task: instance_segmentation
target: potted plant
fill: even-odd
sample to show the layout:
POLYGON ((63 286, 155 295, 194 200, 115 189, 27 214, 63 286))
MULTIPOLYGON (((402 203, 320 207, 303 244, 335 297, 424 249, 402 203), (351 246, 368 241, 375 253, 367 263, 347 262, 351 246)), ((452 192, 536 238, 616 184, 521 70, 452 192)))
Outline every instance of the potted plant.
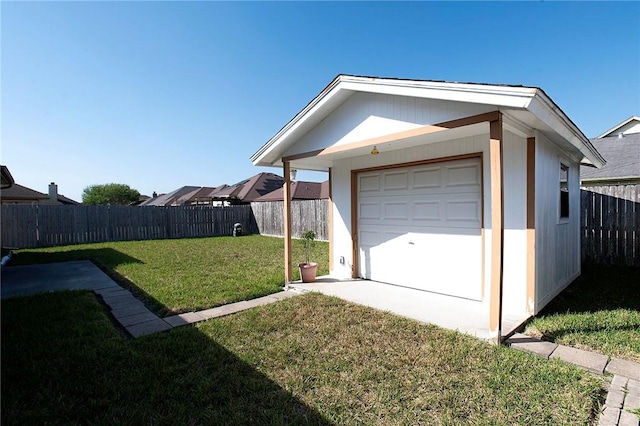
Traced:
POLYGON ((299 263, 300 274, 302 281, 306 283, 310 282, 314 282, 316 278, 317 267, 317 263, 313 262, 310 262, 310 254, 311 248, 315 245, 315 241, 316 235, 314 231, 310 230, 302 233, 301 239, 305 252, 305 256, 306 262, 302 263, 299 263))

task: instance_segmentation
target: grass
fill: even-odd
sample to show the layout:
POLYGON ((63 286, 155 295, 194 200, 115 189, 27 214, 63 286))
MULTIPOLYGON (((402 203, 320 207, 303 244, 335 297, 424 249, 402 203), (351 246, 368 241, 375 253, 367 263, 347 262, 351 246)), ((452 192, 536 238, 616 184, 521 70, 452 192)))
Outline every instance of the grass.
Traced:
POLYGON ((543 310, 528 326, 525 332, 530 335, 538 336, 557 343, 571 346, 633 361, 640 362, 640 268, 624 267, 592 267, 584 267, 582 276, 572 284, 543 310))
MULTIPOLYGON (((122 285, 131 289, 153 310, 160 315, 168 315, 205 309, 243 300, 252 299, 280 291, 284 283, 284 255, 283 240, 279 238, 252 235, 237 238, 224 237, 169 240, 119 242, 66 246, 42 249, 17 251, 11 265, 68 261, 88 259, 93 261, 122 285)), ((328 274, 328 242, 317 242, 312 250, 312 259, 319 263, 318 275, 328 274)), ((304 261, 304 251, 301 242, 294 241, 293 264, 304 261)), ((298 268, 294 266, 294 279, 298 279, 298 268)))
POLYGON ((229 316, 134 340, 126 338, 115 329, 93 294, 88 292, 65 292, 8 300, 2 302, 2 424, 299 424, 390 425, 413 424, 522 424, 533 425, 592 424, 601 402, 601 380, 558 360, 547 361, 503 347, 495 347, 463 335, 321 295, 308 294, 229 316))

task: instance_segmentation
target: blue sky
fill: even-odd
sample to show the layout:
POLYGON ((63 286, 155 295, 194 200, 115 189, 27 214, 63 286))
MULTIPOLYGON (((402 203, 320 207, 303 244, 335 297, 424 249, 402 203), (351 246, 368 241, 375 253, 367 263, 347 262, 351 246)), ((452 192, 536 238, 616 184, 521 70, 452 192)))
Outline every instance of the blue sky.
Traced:
MULTIPOLYGON (((640 3, 526 2, 324 3, 110 2, 1 2, 1 163, 7 165, 18 183, 46 193, 49 181, 57 182, 61 193, 80 201, 83 188, 92 184, 125 183, 145 194, 168 192, 184 185, 211 186, 231 184, 264 170, 282 174, 280 169, 253 168, 249 158, 339 73, 373 76, 528 85, 542 88, 590 138, 631 116, 640 114, 640 3)), ((298 179, 325 180, 326 174, 300 173, 298 179)))

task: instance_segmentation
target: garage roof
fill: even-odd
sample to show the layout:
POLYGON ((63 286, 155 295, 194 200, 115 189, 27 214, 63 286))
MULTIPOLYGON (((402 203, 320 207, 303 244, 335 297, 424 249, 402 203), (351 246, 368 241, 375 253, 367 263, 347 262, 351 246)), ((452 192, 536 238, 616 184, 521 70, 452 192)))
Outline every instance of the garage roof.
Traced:
POLYGON ((540 88, 508 85, 496 85, 480 83, 467 83, 370 77, 347 75, 339 75, 250 158, 255 166, 280 166, 283 153, 299 139, 324 119, 356 92, 363 92, 451 101, 492 105, 514 123, 521 123, 532 129, 537 129, 545 134, 552 141, 562 147, 576 152, 583 163, 600 167, 606 163, 586 136, 540 88))

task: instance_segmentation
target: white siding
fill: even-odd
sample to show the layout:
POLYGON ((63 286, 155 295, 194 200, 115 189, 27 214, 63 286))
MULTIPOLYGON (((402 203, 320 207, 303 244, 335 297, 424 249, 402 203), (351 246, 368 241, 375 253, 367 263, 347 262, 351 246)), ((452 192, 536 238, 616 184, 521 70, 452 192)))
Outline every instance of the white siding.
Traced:
POLYGON ((354 95, 346 101, 331 114, 299 140, 293 147, 284 154, 286 156, 349 143, 412 129, 422 126, 475 115, 495 110, 495 107, 484 105, 461 103, 455 103, 437 100, 413 98, 360 92, 354 95))
POLYGON ((526 313, 526 278, 527 254, 526 237, 527 191, 526 182, 527 172, 526 168, 527 140, 505 130, 503 148, 504 220, 503 305, 503 309, 506 314, 510 314, 520 317, 526 313))
POLYGON ((536 191, 535 202, 536 256, 536 300, 535 313, 539 312, 546 304, 577 277, 580 273, 579 205, 580 201, 579 186, 579 165, 541 134, 536 132, 536 164, 535 171, 536 191), (559 182, 561 162, 569 167, 569 219, 559 219, 559 182))

